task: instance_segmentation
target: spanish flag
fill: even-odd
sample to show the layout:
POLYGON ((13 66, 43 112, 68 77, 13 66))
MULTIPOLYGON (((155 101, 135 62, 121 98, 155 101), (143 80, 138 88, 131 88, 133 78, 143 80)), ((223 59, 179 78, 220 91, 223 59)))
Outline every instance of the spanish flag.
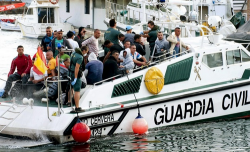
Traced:
POLYGON ((36 58, 35 63, 34 61, 33 71, 37 73, 38 75, 42 75, 45 74, 45 73, 48 69, 46 65, 46 60, 42 51, 40 47, 40 45, 37 49, 36 58))

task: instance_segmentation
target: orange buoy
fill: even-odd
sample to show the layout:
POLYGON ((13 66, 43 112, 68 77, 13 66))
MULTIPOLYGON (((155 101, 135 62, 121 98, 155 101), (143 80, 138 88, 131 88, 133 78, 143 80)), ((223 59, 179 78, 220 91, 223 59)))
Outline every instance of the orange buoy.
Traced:
POLYGON ((89 127, 89 126, 82 122, 78 121, 79 122, 75 124, 72 130, 72 135, 75 141, 78 142, 82 143, 88 141, 91 135, 91 131, 89 127))
POLYGON ((132 127, 133 132, 137 134, 143 134, 147 132, 148 130, 148 124, 146 120, 139 114, 138 115, 133 122, 132 127))

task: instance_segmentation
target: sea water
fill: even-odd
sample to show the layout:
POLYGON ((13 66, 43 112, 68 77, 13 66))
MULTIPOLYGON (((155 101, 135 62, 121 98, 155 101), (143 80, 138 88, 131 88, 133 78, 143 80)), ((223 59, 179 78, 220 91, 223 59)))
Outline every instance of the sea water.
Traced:
MULTIPOLYGON (((6 152, 11 151, 19 151, 30 152, 37 151, 41 152, 50 151, 59 151, 66 152, 71 151, 80 152, 97 151, 95 152, 104 151, 110 152, 112 151, 116 152, 123 151, 155 152, 174 151, 220 151, 218 152, 227 151, 250 151, 250 119, 238 119, 240 120, 226 121, 212 122, 199 124, 181 125, 154 129, 149 131, 148 134, 142 136, 131 134, 107 136, 105 137, 91 138, 87 143, 83 144, 72 142, 61 144, 51 144, 30 148, 23 148, 16 146, 14 138, 13 141, 13 145, 7 146, 7 147, 0 142, 0 151, 6 152)), ((37 47, 41 40, 35 39, 23 38, 20 32, 12 32, 0 31, 0 78, 6 79, 9 71, 12 59, 17 56, 17 45, 24 45, 24 53, 29 54, 32 56, 36 53, 37 47)), ((23 145, 27 142, 27 146, 33 141, 28 141, 24 141, 23 145)), ((47 139, 41 139, 41 144, 47 139)))

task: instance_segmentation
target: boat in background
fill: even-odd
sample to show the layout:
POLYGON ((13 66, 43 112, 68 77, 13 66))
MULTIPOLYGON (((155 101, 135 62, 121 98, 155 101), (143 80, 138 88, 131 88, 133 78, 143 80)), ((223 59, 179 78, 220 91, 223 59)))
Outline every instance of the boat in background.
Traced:
POLYGON ((1 28, 1 30, 14 31, 21 31, 20 27, 16 24, 15 23, 15 19, 14 22, 10 22, 8 19, 7 22, 5 22, 2 20, 0 20, 1 28))
MULTIPOLYGON (((137 24, 144 23, 144 30, 147 30, 147 22, 151 20, 155 22, 169 22, 178 23, 187 22, 194 25, 199 24, 205 25, 215 32, 218 32, 224 36, 224 37, 236 31, 234 25, 229 21, 233 14, 233 4, 232 0, 222 0, 218 1, 210 0, 203 1, 201 2, 196 0, 192 1, 178 0, 169 0, 168 2, 164 0, 160 2, 156 0, 133 0, 126 6, 117 4, 108 0, 106 0, 106 18, 104 22, 108 27, 109 20, 114 18, 117 22, 117 29, 125 32, 125 27, 128 25, 132 25, 134 33, 140 33, 141 31, 136 28, 137 24), (217 26, 213 26, 216 21, 217 26), (210 24, 212 20, 213 25, 210 24), (220 30, 216 29, 220 28, 220 30)), ((201 36, 201 32, 196 28, 191 29, 191 35, 201 36)), ((170 27, 163 27, 169 30, 174 31, 175 25, 170 27)), ((185 30, 183 27, 182 38, 185 34, 185 30)), ((209 32, 204 28, 204 35, 209 32)))
POLYGON ((61 28, 65 31, 64 34, 68 33, 67 32, 67 31, 74 30, 73 26, 71 24, 67 23, 67 20, 63 22, 60 21, 58 8, 59 10, 59 4, 57 3, 52 4, 51 2, 47 0, 43 1, 35 0, 31 2, 31 3, 28 7, 28 9, 26 13, 23 17, 17 19, 17 22, 20 27, 22 34, 24 37, 37 38, 42 38, 45 34, 46 36, 46 29, 49 25, 54 30, 61 28))

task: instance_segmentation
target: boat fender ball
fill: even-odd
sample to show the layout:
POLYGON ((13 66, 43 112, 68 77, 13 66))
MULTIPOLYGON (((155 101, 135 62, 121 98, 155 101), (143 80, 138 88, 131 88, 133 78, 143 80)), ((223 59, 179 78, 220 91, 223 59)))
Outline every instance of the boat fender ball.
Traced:
POLYGON ((81 143, 88 141, 91 135, 91 131, 89 127, 89 126, 82 122, 79 122, 75 124, 72 130, 72 135, 75 141, 81 143))
POLYGON ((147 132, 148 130, 148 124, 146 120, 139 114, 135 119, 133 122, 132 127, 133 132, 137 134, 143 134, 147 132))

